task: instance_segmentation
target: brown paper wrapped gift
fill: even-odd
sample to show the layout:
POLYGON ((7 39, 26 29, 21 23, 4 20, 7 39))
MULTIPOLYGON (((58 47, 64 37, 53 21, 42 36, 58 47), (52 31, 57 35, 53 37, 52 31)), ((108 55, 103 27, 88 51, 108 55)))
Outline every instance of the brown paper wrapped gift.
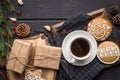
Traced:
POLYGON ((59 69, 59 65, 61 57, 61 48, 57 47, 48 46, 42 45, 37 45, 35 53, 34 64, 34 66, 45 68, 53 69, 58 70, 59 69))
POLYGON ((28 62, 31 50, 31 43, 27 42, 23 40, 17 39, 15 39, 10 53, 9 56, 7 65, 7 69, 14 71, 21 74, 25 69, 28 62))
MULTIPOLYGON (((49 41, 45 35, 41 33, 41 34, 35 36, 25 39, 25 41, 30 42, 32 45, 31 58, 30 56, 31 60, 30 58, 29 60, 30 63, 27 64, 32 66, 34 64, 32 63, 34 56, 33 58, 34 54, 34 50, 36 46, 36 44, 42 45, 46 45, 46 46, 50 45, 49 41)), ((44 79, 45 77, 45 80, 55 80, 56 74, 56 70, 50 69, 44 69, 46 68, 43 69, 42 67, 43 75, 42 75, 44 79)), ((24 73, 20 74, 15 73, 14 71, 8 70, 7 69, 7 73, 9 80, 24 80, 24 75, 25 77, 24 73)), ((42 69, 38 67, 37 69, 42 69)), ((36 68, 35 66, 34 68, 36 68)))
POLYGON ((29 65, 33 66, 33 64, 34 60, 33 60, 36 47, 37 44, 45 45, 46 44, 46 40, 41 38, 44 34, 40 34, 26 39, 25 40, 25 41, 29 42, 33 45, 32 46, 31 50, 32 48, 29 61, 29 65))

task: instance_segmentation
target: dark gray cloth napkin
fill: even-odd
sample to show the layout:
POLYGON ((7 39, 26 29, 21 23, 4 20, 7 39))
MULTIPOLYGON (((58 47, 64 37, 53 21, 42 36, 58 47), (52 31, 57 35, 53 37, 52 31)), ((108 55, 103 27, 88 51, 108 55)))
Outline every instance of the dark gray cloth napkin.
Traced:
MULTIPOLYGON (((97 57, 90 63, 88 65, 82 66, 75 66, 70 64, 65 60, 63 54, 62 56, 62 60, 60 64, 60 68, 57 73, 56 80, 91 80, 104 68, 104 64, 100 62, 97 58, 97 57)), ((78 12, 76 13, 67 20, 65 22, 58 30, 57 33, 57 35, 54 39, 52 36, 49 32, 44 32, 48 37, 52 45, 56 46, 60 46, 60 47, 62 46, 62 42, 66 35, 71 32, 77 30, 85 30, 86 32, 86 29, 88 22, 93 18, 83 13, 78 13, 78 12), (68 31, 67 32, 67 34, 63 35, 60 33, 64 30, 68 31)))
MULTIPOLYGON (((56 80, 92 80, 100 71, 104 69, 106 65, 100 62, 97 58, 97 57, 89 64, 85 66, 77 67, 79 66, 74 66, 70 64, 64 59, 63 54, 62 56, 62 60, 60 64, 60 68, 57 73, 56 80)), ((78 13, 72 14, 74 15, 69 18, 69 20, 68 18, 62 26, 58 29, 56 38, 53 38, 52 34, 49 32, 43 29, 42 29, 38 31, 31 31, 31 35, 29 36, 37 35, 35 34, 43 33, 49 38, 51 45, 56 46, 60 46, 60 47, 62 46, 62 42, 66 35, 71 32, 77 30, 84 30, 86 31, 87 26, 88 22, 92 19, 92 17, 87 15, 86 14, 77 12, 78 13), (61 31, 62 31, 65 30, 67 31, 67 34, 63 35, 61 35, 61 31)), ((118 42, 118 43, 120 47, 120 28, 119 26, 115 26, 114 24, 112 34, 108 40, 109 40, 113 41, 118 42)))

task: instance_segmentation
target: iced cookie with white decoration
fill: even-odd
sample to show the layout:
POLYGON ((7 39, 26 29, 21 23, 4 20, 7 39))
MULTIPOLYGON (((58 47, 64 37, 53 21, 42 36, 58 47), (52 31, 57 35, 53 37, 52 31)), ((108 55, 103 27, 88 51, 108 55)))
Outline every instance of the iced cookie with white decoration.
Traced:
POLYGON ((87 31, 94 36, 94 38, 98 41, 103 41, 107 39, 108 39, 112 32, 112 25, 109 20, 106 19, 101 17, 98 17, 94 19, 89 22, 87 27, 87 31))
POLYGON ((120 54, 119 46, 115 43, 111 41, 106 41, 104 42, 103 42, 99 45, 97 55, 98 59, 102 62, 106 64, 112 64, 116 62, 117 61, 118 61, 120 54))

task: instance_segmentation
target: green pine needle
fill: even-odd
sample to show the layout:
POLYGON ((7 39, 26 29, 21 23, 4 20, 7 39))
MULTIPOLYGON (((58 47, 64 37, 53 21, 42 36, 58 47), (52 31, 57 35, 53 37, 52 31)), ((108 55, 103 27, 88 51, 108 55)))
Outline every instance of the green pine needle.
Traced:
POLYGON ((15 9, 13 5, 10 1, 8 1, 7 0, 6 5, 7 8, 10 12, 15 11, 15 9))
POLYGON ((10 37, 13 37, 13 34, 14 32, 12 24, 10 22, 6 21, 4 24, 6 25, 6 28, 8 33, 10 37))
POLYGON ((4 10, 2 6, 0 6, 0 23, 1 23, 5 20, 4 15, 4 10))
MULTIPOLYGON (((13 43, 13 34, 14 32, 12 24, 6 19, 6 10, 7 12, 6 8, 9 9, 7 10, 11 12, 15 10, 14 6, 13 5, 10 1, 11 0, 7 0, 4 4, 0 5, 0 59, 2 59, 2 63, 1 62, 0 65, 2 64, 3 66, 7 65, 5 64, 6 62, 6 57, 9 51, 9 48, 6 44, 6 43, 11 44, 13 43), (9 40, 8 38, 9 36, 9 40)), ((5 1, 3 0, 1 1, 0 2, 5 1)))

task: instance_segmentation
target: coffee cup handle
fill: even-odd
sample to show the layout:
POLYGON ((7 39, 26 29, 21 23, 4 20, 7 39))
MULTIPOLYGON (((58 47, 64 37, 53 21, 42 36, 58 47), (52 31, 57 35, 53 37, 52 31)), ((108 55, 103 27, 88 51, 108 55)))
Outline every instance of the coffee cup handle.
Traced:
POLYGON ((75 58, 71 58, 70 63, 74 63, 76 60, 75 58))

